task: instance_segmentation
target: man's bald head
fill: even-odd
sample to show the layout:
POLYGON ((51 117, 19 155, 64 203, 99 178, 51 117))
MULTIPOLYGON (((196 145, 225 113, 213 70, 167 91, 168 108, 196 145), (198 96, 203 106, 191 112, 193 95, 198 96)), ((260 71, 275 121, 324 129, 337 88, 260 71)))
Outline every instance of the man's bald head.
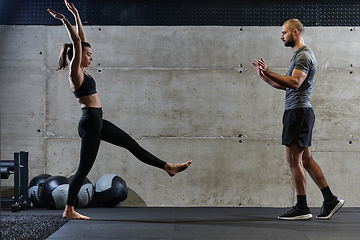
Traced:
POLYGON ((286 26, 290 29, 289 30, 293 31, 293 30, 297 29, 301 35, 304 31, 304 27, 302 23, 301 24, 300 20, 296 19, 289 19, 291 20, 287 20, 283 25, 288 25, 286 26))

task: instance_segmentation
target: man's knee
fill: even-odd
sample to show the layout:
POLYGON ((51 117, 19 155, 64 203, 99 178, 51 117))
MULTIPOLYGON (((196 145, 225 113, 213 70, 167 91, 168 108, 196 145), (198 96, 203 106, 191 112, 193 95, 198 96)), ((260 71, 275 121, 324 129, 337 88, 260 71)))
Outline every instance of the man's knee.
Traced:
POLYGON ((304 153, 302 160, 304 168, 307 169, 311 167, 312 166, 312 162, 315 160, 313 159, 311 154, 306 154, 304 153))

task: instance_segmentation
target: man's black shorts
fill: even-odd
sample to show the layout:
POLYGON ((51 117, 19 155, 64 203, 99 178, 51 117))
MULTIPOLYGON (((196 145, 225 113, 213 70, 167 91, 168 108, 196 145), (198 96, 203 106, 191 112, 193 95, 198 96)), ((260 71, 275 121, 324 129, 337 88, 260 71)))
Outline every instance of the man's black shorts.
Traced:
POLYGON ((283 122, 282 145, 288 145, 293 142, 297 140, 298 145, 302 147, 307 147, 311 145, 312 132, 315 120, 315 115, 313 110, 310 106, 309 108, 300 108, 285 110, 283 117, 283 122))

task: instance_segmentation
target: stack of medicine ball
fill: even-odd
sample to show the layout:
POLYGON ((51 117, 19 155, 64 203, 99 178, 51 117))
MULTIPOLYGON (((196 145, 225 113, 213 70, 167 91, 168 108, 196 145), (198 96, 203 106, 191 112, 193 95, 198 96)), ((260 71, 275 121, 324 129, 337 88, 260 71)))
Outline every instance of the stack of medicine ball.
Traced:
MULTIPOLYGON (((124 201, 127 197, 127 189, 125 181, 117 175, 111 174, 105 174, 96 182, 95 187, 87 177, 85 179, 76 199, 75 207, 88 207, 94 205, 95 199, 99 205, 106 207, 115 207, 124 201)), ((33 178, 30 182, 28 192, 29 199, 33 204, 34 207, 39 208, 63 209, 67 203, 69 184, 71 180, 74 176, 70 176, 69 178, 62 176, 52 176, 48 174, 42 174, 33 178)))

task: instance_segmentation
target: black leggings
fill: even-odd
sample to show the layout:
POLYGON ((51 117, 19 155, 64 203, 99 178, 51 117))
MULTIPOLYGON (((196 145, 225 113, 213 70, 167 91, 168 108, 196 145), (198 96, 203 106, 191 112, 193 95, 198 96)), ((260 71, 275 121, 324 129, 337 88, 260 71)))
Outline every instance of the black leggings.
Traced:
POLYGON ((164 169, 166 162, 159 159, 144 149, 131 137, 125 132, 110 122, 102 119, 102 108, 82 108, 82 116, 79 122, 78 131, 81 138, 81 144, 80 161, 78 169, 70 183, 68 195, 67 205, 74 206, 77 195, 85 178, 90 171, 95 161, 101 140, 102 140, 126 149, 130 151, 136 158, 145 163, 159 168, 164 169))

